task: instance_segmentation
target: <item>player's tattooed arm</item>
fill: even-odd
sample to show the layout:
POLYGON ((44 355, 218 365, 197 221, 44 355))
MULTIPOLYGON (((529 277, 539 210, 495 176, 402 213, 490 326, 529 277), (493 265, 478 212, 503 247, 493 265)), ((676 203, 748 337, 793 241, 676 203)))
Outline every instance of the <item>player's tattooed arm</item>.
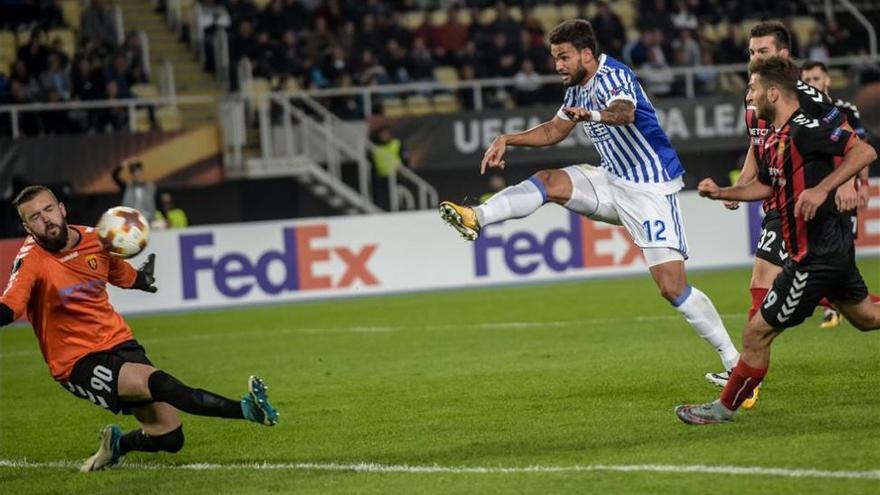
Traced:
POLYGON ((635 119, 635 106, 631 101, 619 99, 614 101, 604 110, 600 112, 601 116, 601 122, 605 124, 614 126, 619 125, 625 125, 632 124, 635 119))

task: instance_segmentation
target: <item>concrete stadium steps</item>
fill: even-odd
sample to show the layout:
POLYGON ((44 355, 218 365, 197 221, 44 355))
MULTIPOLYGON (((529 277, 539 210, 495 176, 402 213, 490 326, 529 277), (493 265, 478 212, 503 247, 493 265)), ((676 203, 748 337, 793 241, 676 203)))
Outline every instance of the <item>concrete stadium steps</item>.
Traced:
MULTIPOLYGON (((195 58, 187 45, 179 40, 176 34, 171 30, 162 14, 155 12, 152 3, 148 0, 115 0, 123 12, 125 30, 144 30, 149 38, 150 61, 153 82, 158 85, 159 71, 166 59, 174 65, 175 87, 177 95, 210 95, 221 96, 225 93, 216 84, 213 75, 206 73, 195 58)), ((216 105, 179 106, 184 127, 217 122, 216 105)))

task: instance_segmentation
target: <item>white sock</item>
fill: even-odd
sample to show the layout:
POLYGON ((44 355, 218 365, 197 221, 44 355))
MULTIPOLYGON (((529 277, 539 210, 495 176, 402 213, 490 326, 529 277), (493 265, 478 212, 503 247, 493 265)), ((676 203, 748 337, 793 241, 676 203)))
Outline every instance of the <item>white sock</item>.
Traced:
POLYGON ((691 286, 687 286, 684 293, 673 304, 676 308, 695 329, 699 335, 711 345, 719 354, 726 370, 730 370, 736 365, 739 358, 739 354, 731 340, 717 311, 709 298, 699 290, 691 286))
POLYGON ((534 176, 513 186, 508 187, 493 196, 483 204, 474 208, 480 227, 510 219, 526 217, 542 206, 546 201, 546 195, 543 184, 534 176))

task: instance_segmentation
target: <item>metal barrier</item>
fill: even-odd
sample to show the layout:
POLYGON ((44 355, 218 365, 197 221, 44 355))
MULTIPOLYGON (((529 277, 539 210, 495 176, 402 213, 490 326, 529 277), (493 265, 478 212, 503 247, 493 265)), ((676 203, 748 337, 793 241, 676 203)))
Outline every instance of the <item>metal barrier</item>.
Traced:
POLYGON ((51 103, 38 103, 7 105, 0 105, 0 115, 9 113, 12 126, 12 138, 20 138, 20 131, 19 118, 22 113, 67 110, 97 110, 111 108, 126 107, 128 114, 129 129, 134 129, 136 121, 136 109, 145 107, 156 106, 200 105, 216 103, 216 98, 212 96, 163 96, 152 98, 131 98, 112 100, 55 102, 51 103))

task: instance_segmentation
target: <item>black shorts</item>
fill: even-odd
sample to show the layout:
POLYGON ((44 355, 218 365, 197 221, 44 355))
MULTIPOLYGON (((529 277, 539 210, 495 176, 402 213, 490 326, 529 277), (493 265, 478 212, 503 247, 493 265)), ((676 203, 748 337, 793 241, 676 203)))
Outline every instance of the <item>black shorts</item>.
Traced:
POLYGON ((858 303, 868 296, 866 285, 855 263, 854 250, 851 246, 849 253, 824 256, 819 259, 805 260, 799 263, 789 260, 785 264, 782 271, 776 278, 761 307, 761 315, 773 328, 789 328, 798 325, 813 314, 815 307, 824 296, 832 302, 847 302, 858 303))
POLYGON ((109 350, 89 354, 81 358, 76 362, 66 383, 61 383, 64 387, 76 396, 89 401, 114 413, 130 414, 130 409, 148 405, 153 401, 141 401, 137 402, 121 400, 118 396, 118 374, 123 364, 128 362, 152 365, 146 355, 143 347, 135 340, 129 340, 109 350))
POLYGON ((844 223, 845 232, 851 233, 852 240, 855 241, 858 237, 858 228, 859 224, 858 217, 858 210, 854 209, 841 215, 842 219, 844 220, 845 224, 844 223))
POLYGON ((776 266, 782 267, 789 255, 785 249, 784 241, 782 235, 782 228, 781 215, 777 209, 772 209, 767 211, 762 221, 761 228, 761 234, 756 247, 755 256, 776 266))

